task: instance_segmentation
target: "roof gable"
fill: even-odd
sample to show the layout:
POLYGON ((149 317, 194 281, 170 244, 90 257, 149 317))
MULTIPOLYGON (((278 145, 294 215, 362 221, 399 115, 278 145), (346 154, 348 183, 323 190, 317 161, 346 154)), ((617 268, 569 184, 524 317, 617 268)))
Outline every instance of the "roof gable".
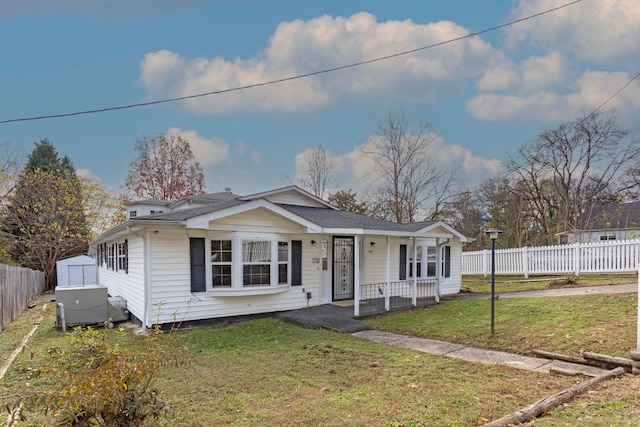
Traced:
POLYGON ((294 185, 290 186, 265 192, 255 194, 240 198, 240 199, 249 201, 259 199, 265 199, 275 204, 281 204, 312 207, 321 208, 327 208, 336 210, 338 209, 329 203, 294 185))

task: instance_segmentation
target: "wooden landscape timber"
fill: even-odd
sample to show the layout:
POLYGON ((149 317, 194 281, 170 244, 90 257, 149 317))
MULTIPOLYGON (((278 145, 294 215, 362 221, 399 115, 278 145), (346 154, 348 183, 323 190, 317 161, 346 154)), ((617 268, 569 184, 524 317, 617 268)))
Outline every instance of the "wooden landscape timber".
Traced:
POLYGON ((623 375, 625 371, 621 366, 568 389, 538 401, 528 407, 493 421, 484 425, 486 427, 505 427, 516 424, 527 422, 547 412, 556 406, 570 401, 579 395, 591 389, 600 383, 608 379, 623 375))
POLYGON ((625 372, 630 373, 632 372, 633 361, 630 359, 589 352, 583 352, 582 357, 571 356, 540 350, 532 350, 535 354, 548 359, 553 359, 567 362, 611 369, 618 367, 624 368, 625 372))

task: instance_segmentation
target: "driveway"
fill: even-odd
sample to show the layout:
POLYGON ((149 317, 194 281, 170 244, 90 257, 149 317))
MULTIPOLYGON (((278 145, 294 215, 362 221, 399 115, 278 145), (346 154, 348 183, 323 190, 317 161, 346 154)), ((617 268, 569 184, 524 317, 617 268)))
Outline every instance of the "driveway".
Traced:
MULTIPOLYGON (((580 295, 607 294, 628 293, 638 293, 638 284, 623 284, 621 285, 608 285, 584 287, 573 287, 526 291, 506 292, 497 292, 496 295, 500 298, 522 298, 545 297, 580 295)), ((491 293, 479 293, 468 292, 452 295, 443 296, 441 300, 466 299, 482 299, 491 297, 491 293)))

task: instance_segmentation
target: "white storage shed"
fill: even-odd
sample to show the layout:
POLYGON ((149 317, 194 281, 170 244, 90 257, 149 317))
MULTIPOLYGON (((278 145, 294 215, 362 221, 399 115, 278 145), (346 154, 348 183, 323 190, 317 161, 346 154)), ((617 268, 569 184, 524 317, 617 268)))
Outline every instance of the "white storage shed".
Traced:
POLYGON ((56 261, 57 275, 57 286, 75 286, 92 285, 97 283, 97 272, 95 259, 86 255, 81 255, 72 257, 56 261))

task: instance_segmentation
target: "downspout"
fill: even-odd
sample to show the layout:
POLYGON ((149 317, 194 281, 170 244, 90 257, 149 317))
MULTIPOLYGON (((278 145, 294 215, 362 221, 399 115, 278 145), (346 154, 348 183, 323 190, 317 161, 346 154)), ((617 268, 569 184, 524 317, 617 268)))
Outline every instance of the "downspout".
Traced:
POLYGON ((96 284, 100 284, 100 278, 99 280, 100 274, 100 270, 99 265, 100 267, 100 261, 98 258, 97 254, 97 250, 94 245, 89 245, 88 252, 90 254, 95 250, 96 255, 95 259, 96 275, 95 280, 96 284))
POLYGON ((131 227, 128 225, 127 230, 129 233, 142 239, 143 243, 144 273, 144 291, 143 312, 142 327, 138 334, 142 334, 146 333, 147 324, 149 320, 149 314, 148 303, 150 291, 149 287, 150 281, 149 277, 150 275, 150 263, 148 259, 149 254, 147 237, 144 235, 133 231, 131 227))

